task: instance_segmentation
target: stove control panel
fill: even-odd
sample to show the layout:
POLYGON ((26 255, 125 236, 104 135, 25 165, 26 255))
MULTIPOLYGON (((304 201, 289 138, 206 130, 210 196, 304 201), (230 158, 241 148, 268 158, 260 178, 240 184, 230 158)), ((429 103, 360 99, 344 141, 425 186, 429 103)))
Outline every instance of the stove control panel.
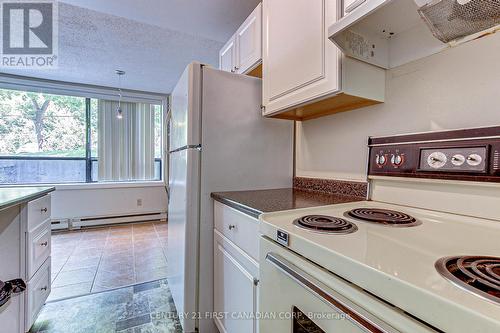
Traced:
POLYGON ((438 149, 440 148, 422 149, 420 152, 420 161, 419 170, 423 171, 444 172, 466 172, 485 173, 487 170, 487 147, 481 147, 448 148, 438 149))
POLYGON ((495 182, 500 182, 500 127, 483 128, 405 135, 390 137, 369 138, 369 175, 382 176, 425 178, 495 182))
POLYGON ((411 153, 402 147, 385 147, 376 150, 372 161, 376 168, 380 170, 403 170, 409 167, 409 165, 407 162, 407 156, 411 153))

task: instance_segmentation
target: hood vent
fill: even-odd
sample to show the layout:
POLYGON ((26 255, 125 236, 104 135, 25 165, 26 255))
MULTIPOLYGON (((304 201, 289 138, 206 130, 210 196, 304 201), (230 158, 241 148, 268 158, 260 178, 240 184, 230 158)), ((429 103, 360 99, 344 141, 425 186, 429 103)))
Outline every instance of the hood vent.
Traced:
POLYGON ((395 67, 439 52, 445 49, 497 31, 500 25, 500 0, 367 0, 329 27, 329 37, 346 55, 386 69, 395 67))
POLYGON ((500 24, 500 0, 472 0, 466 1, 446 0, 442 0, 427 4, 417 10, 435 37, 444 43, 446 43, 480 32, 500 24))

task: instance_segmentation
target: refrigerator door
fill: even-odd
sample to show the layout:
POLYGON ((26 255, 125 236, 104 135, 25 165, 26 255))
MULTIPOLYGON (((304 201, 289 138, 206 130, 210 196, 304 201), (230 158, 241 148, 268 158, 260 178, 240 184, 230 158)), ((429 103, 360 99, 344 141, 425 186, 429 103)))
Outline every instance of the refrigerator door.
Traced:
MULTIPOLYGON (((199 311, 203 313, 213 311, 213 201, 210 196, 211 192, 277 188, 288 188, 292 186, 293 170, 293 121, 263 118, 260 111, 262 88, 260 79, 203 67, 202 124, 202 142, 200 220, 200 246, 199 269, 203 275, 199 280, 199 311)), ((213 327, 213 320, 209 319, 199 321, 199 332, 218 332, 213 327)))
MULTIPOLYGON (((168 284, 178 313, 194 313, 197 308, 197 286, 199 245, 199 201, 200 149, 184 149, 170 154, 170 163, 169 174, 170 198, 168 208, 168 249, 167 253, 168 265, 168 284)), ((184 332, 195 332, 196 323, 194 316, 185 317, 179 316, 184 332)))
POLYGON ((185 70, 171 94, 171 110, 170 133, 170 152, 187 147, 193 147, 201 144, 201 90, 201 65, 198 63, 191 63, 185 70))

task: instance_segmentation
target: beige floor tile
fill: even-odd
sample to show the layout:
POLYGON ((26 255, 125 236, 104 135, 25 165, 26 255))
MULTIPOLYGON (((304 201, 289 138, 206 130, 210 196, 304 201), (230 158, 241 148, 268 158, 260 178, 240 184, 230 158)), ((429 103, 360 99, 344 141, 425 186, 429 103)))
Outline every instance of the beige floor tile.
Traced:
POLYGON ((124 225, 54 234, 52 240, 53 249, 52 256, 52 265, 53 293, 50 299, 51 300, 122 287, 127 285, 164 278, 167 276, 167 263, 165 253, 168 234, 168 224, 155 222, 124 225))
POLYGON ((92 282, 87 282, 85 283, 76 284, 60 287, 53 287, 47 301, 51 301, 71 297, 78 296, 90 293, 92 285, 92 282))
POLYGON ((101 263, 99 267, 99 271, 120 272, 130 271, 134 269, 134 262, 132 261, 105 261, 101 263))
POLYGON ((73 251, 71 255, 73 257, 77 257, 81 259, 91 257, 101 256, 104 250, 104 247, 100 247, 98 248, 78 248, 73 251))
POLYGON ((81 257, 73 255, 68 260, 62 268, 62 271, 71 271, 84 268, 93 269, 97 270, 101 257, 102 256, 97 256, 81 258, 81 257))
POLYGON ((168 270, 167 272, 167 267, 159 267, 157 268, 152 270, 142 271, 136 271, 136 283, 151 281, 159 279, 166 278, 167 276, 168 270))
POLYGON ((69 271, 61 271, 56 278, 53 283, 53 287, 58 287, 88 282, 92 282, 96 274, 97 270, 95 269, 91 269, 85 268, 87 269, 80 269, 69 271))

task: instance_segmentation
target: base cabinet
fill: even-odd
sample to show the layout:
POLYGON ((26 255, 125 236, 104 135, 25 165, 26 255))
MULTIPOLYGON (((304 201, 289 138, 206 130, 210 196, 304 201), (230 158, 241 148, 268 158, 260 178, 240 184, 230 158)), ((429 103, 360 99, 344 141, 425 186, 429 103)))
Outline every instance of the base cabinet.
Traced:
POLYGON ((258 281, 255 276, 258 268, 249 258, 220 234, 215 230, 214 269, 214 312, 222 314, 216 318, 216 323, 221 333, 241 332, 242 333, 253 333, 257 331, 257 321, 253 318, 249 318, 257 311, 257 287, 258 281))
POLYGON ((5 281, 16 279, 22 279, 26 285, 26 290, 22 293, 14 295, 5 305, 0 308, 0 332, 13 333, 21 333, 28 332, 36 319, 51 291, 51 245, 50 240, 51 236, 50 221, 50 194, 38 199, 0 211, 0 280, 5 281))
POLYGON ((252 251, 242 239, 238 237, 238 231, 246 233, 246 239, 258 241, 257 229, 253 232, 249 232, 258 221, 216 201, 215 208, 214 255, 214 312, 216 313, 215 322, 221 333, 258 333, 258 324, 256 316, 258 310, 259 288, 259 262, 254 257, 258 257, 258 253, 249 253, 245 249, 252 251))
MULTIPOLYGON (((21 258, 23 257, 21 231, 20 206, 16 206, 0 211, 0 281, 7 281, 24 277, 24 269, 21 258)), ((24 332, 24 297, 22 293, 17 295, 12 296, 10 300, 0 308, 0 332, 19 333, 24 332)))
POLYGON ((51 290, 51 258, 49 257, 27 284, 27 289, 25 293, 25 299, 26 308, 25 323, 26 331, 28 331, 34 323, 38 315, 49 295, 51 290))

